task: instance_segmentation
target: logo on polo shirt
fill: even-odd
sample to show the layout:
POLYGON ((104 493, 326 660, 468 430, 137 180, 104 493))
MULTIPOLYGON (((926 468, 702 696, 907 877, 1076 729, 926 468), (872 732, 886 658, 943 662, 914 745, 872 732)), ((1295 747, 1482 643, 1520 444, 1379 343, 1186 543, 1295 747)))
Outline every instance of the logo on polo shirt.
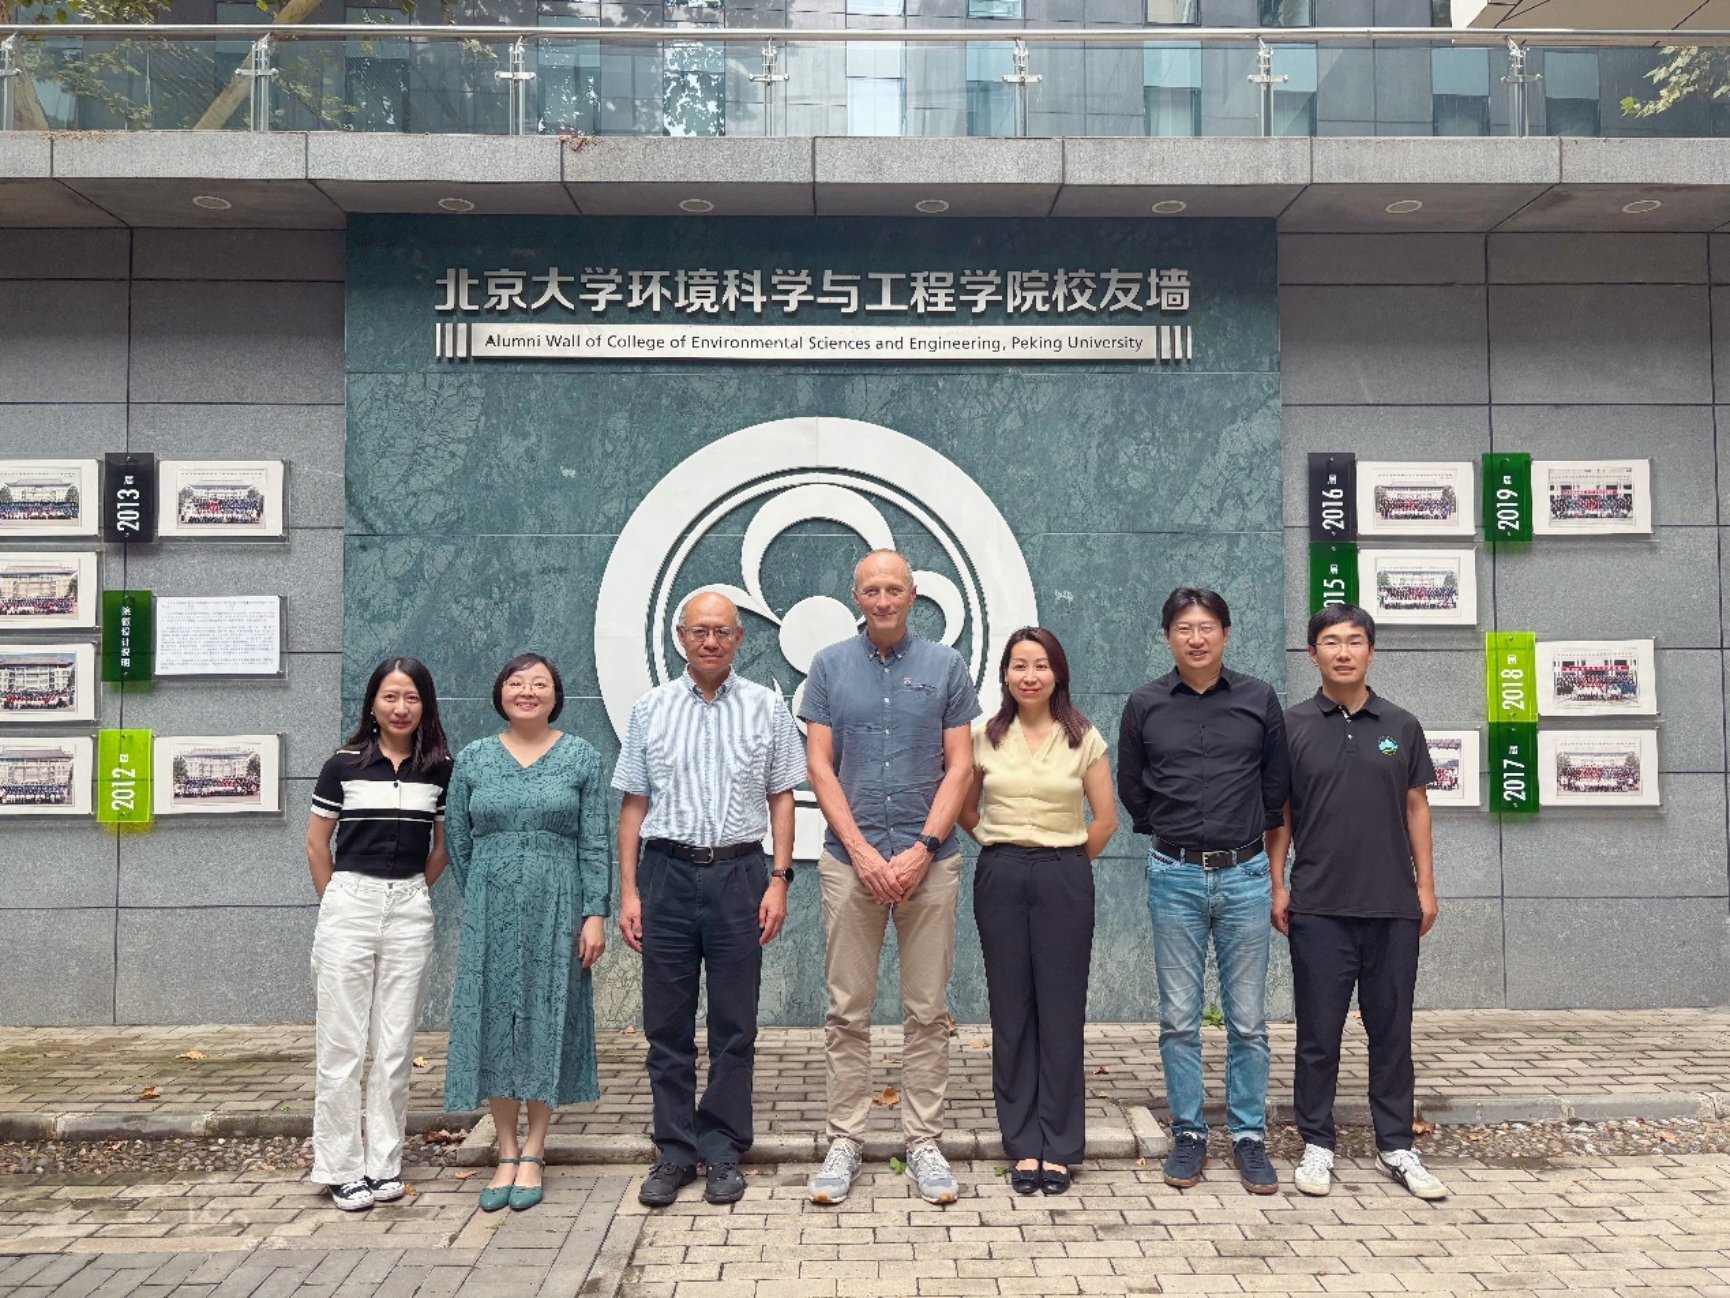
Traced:
MULTIPOLYGON (((935 557, 913 575, 922 606, 941 620, 933 638, 957 649, 967 664, 987 716, 997 708, 1001 688, 992 670, 1011 629, 1038 623, 1034 590, 1021 547, 995 503, 971 477, 937 450, 885 426, 842 418, 799 416, 746 427, 695 451, 648 490, 618 537, 602 579, 594 616, 594 648, 599 688, 612 726, 622 738, 635 699, 684 670, 673 627, 680 602, 699 591, 718 591, 734 601, 746 623, 750 644, 774 643, 785 668, 772 656, 754 669, 787 691, 796 717, 805 675, 817 650, 857 633, 859 620, 847 593, 819 575, 817 589, 806 587, 797 546, 775 546, 777 539, 815 522, 855 534, 858 550, 902 547, 935 557)), ((823 823, 812 794, 798 794, 796 858, 815 859, 820 851, 823 823)))
POLYGON ((1392 737, 1384 736, 1378 742, 1378 749, 1385 756, 1393 756, 1399 751, 1399 745, 1392 737))

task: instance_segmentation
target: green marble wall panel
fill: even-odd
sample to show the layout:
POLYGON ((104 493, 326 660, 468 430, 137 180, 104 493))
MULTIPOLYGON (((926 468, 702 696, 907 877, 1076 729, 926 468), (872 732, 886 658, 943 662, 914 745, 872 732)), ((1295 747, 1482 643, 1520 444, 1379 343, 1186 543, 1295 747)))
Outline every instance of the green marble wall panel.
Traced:
MULTIPOLYGON (((597 591, 620 532, 650 489, 700 448, 752 424, 813 415, 883 424, 941 453, 975 481, 1003 515, 1026 560, 1040 617, 1069 647, 1078 701, 1111 739, 1127 692, 1170 666, 1157 626, 1158 605, 1173 584, 1214 585, 1231 601, 1235 621, 1229 661, 1283 684, 1282 496, 1274 242, 1271 224, 1249 222, 721 220, 456 219, 356 216, 349 227, 348 416, 344 674, 345 718, 374 662, 389 653, 413 652, 433 668, 452 740, 459 744, 499 729, 489 698, 494 673, 509 655, 532 646, 560 663, 568 694, 563 726, 596 744, 609 768, 618 750, 593 657, 597 591), (799 267, 857 272, 928 267, 1184 266, 1192 270, 1197 359, 1192 365, 689 362, 685 363, 435 362, 433 280, 449 266, 544 268, 799 267)), ((1103 1020, 1157 1018, 1144 874, 1145 841, 1122 829, 1096 864, 1098 922, 1089 1013, 1103 1020)), ((787 528, 764 553, 763 597, 778 614, 813 594, 844 599, 862 539, 842 525, 813 519, 787 528)), ((765 1023, 820 1024, 824 1010, 818 893, 809 875, 794 886, 787 932, 770 950, 762 991, 765 1023)), ((736 581, 751 503, 720 516, 692 547, 681 582, 736 581)), ((971 903, 971 858, 964 879, 951 1007, 960 1021, 984 1021, 988 1006, 971 903)), ((749 613, 738 669, 791 691, 802 677, 774 623, 749 613)), ((639 1014, 638 962, 614 936, 597 980, 601 1020, 628 1024, 639 1014)), ((459 899, 439 885, 440 951, 428 1021, 442 1022, 448 1003, 459 899)), ((907 512, 879 500, 883 516, 916 564, 953 571, 936 540, 907 512)), ((878 1018, 898 1018, 897 967, 892 938, 879 977, 878 1018)), ((804 306, 798 323, 843 323, 833 308, 804 306)), ((933 635, 941 618, 922 600, 914 625, 933 635)), ((1275 975, 1270 1004, 1290 1004, 1284 972, 1275 975)))

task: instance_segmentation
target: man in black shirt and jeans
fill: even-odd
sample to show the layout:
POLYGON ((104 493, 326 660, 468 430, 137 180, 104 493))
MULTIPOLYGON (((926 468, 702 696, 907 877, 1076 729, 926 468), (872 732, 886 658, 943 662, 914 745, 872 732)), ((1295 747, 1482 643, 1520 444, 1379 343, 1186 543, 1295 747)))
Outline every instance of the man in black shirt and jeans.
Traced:
POLYGON ((1150 834, 1148 887, 1161 1015, 1160 1048, 1174 1135, 1163 1179, 1181 1189, 1199 1183, 1206 1160, 1201 1037, 1206 959, 1210 938, 1217 957, 1228 1037, 1226 1068, 1228 1124, 1235 1166, 1246 1191, 1275 1193, 1278 1181, 1265 1149, 1265 1107, 1269 1052, 1264 1006, 1269 945, 1270 867, 1263 834, 1278 828, 1290 790, 1283 719, 1275 691, 1267 683, 1222 666, 1232 620, 1225 599, 1210 589, 1178 588, 1164 602, 1161 625, 1176 668, 1135 691, 1126 703, 1120 727, 1118 789, 1136 832, 1150 834))
POLYGON ((1305 1150, 1294 1180, 1301 1193, 1324 1196, 1330 1188, 1336 1134, 1333 1114, 1343 1027, 1355 989, 1369 1043, 1369 1091, 1380 1169, 1421 1199, 1442 1199, 1448 1192, 1413 1150, 1414 1084, 1411 1030, 1420 941, 1437 919, 1427 787, 1435 777, 1422 727, 1413 715, 1372 692, 1365 677, 1374 655, 1375 621, 1356 605, 1334 605, 1313 616, 1308 628, 1309 655, 1321 674, 1321 689, 1286 713, 1293 786, 1282 830, 1269 845, 1273 864, 1272 923, 1289 936, 1297 1026, 1293 1105, 1305 1150), (1289 891, 1285 884, 1286 847, 1296 833, 1289 891))

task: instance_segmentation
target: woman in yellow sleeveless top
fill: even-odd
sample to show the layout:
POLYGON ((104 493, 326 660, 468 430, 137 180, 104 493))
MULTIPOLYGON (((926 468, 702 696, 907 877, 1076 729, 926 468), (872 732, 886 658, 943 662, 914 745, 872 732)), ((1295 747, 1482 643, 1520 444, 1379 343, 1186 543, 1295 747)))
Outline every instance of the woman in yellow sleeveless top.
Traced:
POLYGON ((1006 1154, 1014 1161, 1010 1184, 1021 1194, 1065 1192, 1085 1152, 1084 1023, 1094 924, 1094 887, 1091 865, 1118 826, 1105 741, 1070 700, 1068 661, 1057 638, 1044 628, 1027 627, 1011 635, 999 666, 1004 699, 998 713, 974 730, 974 779, 959 822, 982 846, 974 884, 974 910, 984 955, 993 1035, 993 1091, 1006 1154))

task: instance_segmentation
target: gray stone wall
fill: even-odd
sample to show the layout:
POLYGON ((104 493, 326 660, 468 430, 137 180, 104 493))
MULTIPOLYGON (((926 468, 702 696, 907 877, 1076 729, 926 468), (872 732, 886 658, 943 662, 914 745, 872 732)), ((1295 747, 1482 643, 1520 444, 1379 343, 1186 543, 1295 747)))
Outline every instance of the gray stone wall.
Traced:
MULTIPOLYGON (((1655 537, 1539 545, 1524 554, 1481 560, 1479 629, 1387 629, 1375 669, 1378 686, 1436 727, 1483 726, 1481 633, 1496 626, 1554 636, 1650 634, 1658 638, 1664 807, 1652 813, 1547 811, 1530 823, 1499 823, 1482 811, 1440 810, 1436 828, 1443 920, 1426 948, 1420 992, 1426 1006, 1639 1006, 1723 1004, 1727 999, 1726 625, 1721 602, 1730 445, 1717 437, 1730 395, 1730 237, 1691 236, 1473 235, 1288 236, 1279 243, 1287 512, 1288 688, 1300 698, 1316 679, 1302 652, 1305 452, 1347 448, 1366 458, 1470 458, 1493 448, 1574 457, 1635 447, 1654 460, 1655 537)), ((10 230, 0 245, 0 454, 90 456, 126 447, 182 456, 283 457, 289 464, 287 545, 166 545, 104 554, 103 583, 172 593, 287 593, 290 649, 285 681, 243 686, 161 685, 151 694, 106 695, 102 721, 185 733, 200 729, 281 729, 287 736, 286 816, 279 822, 181 823, 118 840, 87 824, 0 822, 0 1022, 19 1024, 306 1019, 312 1010, 306 959, 314 912, 300 845, 313 773, 339 732, 344 423, 341 233, 10 230)))
POLYGON ((149 450, 164 458, 281 458, 288 463, 286 544, 182 543, 103 548, 102 585, 150 589, 160 595, 285 593, 288 601, 285 679, 232 686, 161 682, 150 693, 104 688, 101 722, 173 733, 280 731, 286 736, 285 817, 266 821, 182 821, 118 838, 90 823, 6 821, 0 831, 0 1022, 11 1024, 156 1023, 306 1019, 313 1010, 306 958, 315 914, 302 848, 312 779, 339 730, 344 423, 341 231, 8 231, 0 244, 0 455, 100 458, 107 450, 149 450))
POLYGON ((1725 662, 1721 559, 1727 516, 1718 427, 1730 409, 1730 238, 1700 235, 1434 234, 1403 236, 1285 235, 1279 243, 1286 485, 1288 684, 1293 698, 1312 692, 1317 678, 1302 649, 1306 551, 1305 456, 1311 450, 1350 450, 1367 459, 1473 459, 1493 449, 1564 459, 1635 453, 1653 459, 1654 537, 1536 543, 1525 553, 1478 557, 1479 628, 1386 628, 1372 675, 1379 688, 1437 728, 1484 727, 1483 631, 1530 630, 1545 638, 1656 637, 1663 808, 1651 812, 1546 810, 1530 821, 1498 821, 1482 811, 1437 810, 1437 876, 1443 917, 1426 946, 1419 993, 1425 1006, 1608 1007, 1723 1004, 1726 998, 1725 662))

